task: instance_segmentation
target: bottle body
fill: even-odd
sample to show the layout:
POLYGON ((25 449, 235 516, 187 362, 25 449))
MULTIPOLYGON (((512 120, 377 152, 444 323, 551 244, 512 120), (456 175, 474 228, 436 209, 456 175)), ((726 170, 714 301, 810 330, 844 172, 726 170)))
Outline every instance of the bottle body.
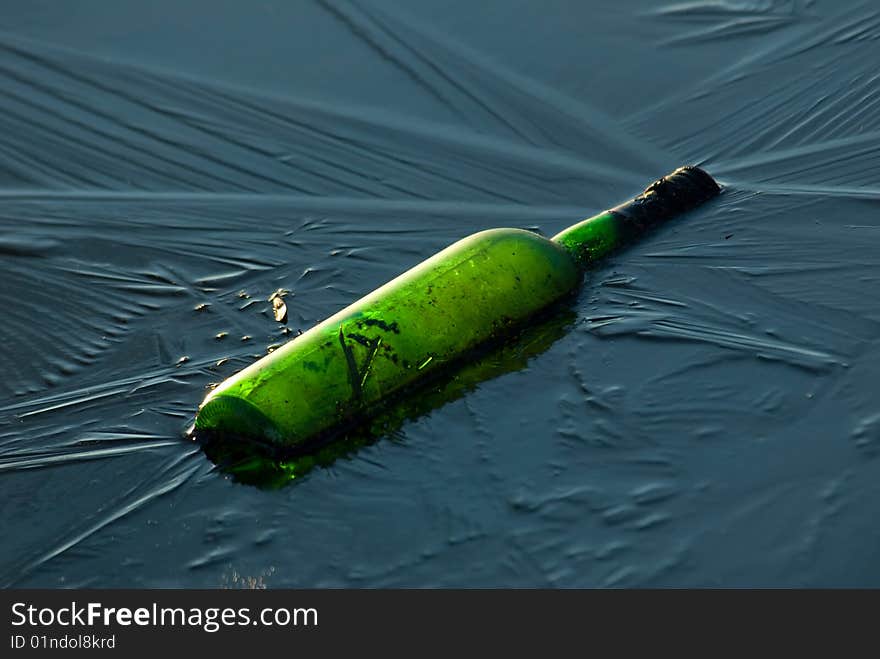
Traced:
POLYGON ((558 243, 520 229, 492 229, 464 238, 332 316, 222 383, 208 395, 197 414, 195 429, 225 432, 275 444, 295 445, 330 431, 362 416, 415 383, 431 377, 482 344, 508 334, 509 330, 576 289, 582 277, 573 255, 558 243))

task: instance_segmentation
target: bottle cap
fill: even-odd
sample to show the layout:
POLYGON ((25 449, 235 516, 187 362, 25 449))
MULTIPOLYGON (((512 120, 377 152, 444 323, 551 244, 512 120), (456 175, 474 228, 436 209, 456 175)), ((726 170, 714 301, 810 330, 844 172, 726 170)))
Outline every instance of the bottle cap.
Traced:
POLYGON ((721 188, 713 178, 703 170, 694 166, 684 166, 650 184, 641 195, 608 211, 624 217, 641 230, 659 222, 692 209, 720 193, 721 188))

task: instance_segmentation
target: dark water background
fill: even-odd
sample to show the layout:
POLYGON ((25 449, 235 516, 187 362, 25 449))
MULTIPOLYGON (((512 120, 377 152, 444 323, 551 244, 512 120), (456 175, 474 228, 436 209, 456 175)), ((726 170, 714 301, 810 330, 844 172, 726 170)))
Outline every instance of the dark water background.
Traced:
POLYGON ((0 12, 0 585, 154 587, 880 585, 880 269, 880 6, 875 2, 804 1, 626 2, 151 2, 2 0, 0 12), (702 164, 727 186, 723 196, 594 269, 573 306, 573 326, 523 368, 501 375, 370 446, 275 491, 235 483, 179 435, 209 386, 285 339, 266 299, 279 287, 291 289, 289 327, 304 329, 460 237, 492 225, 537 228, 547 235, 639 192, 647 182, 683 163, 702 164))

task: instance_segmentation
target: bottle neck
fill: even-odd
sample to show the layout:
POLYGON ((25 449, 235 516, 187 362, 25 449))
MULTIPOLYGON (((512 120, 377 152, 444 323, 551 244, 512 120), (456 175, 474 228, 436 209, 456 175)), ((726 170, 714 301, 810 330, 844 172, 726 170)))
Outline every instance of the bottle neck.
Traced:
POLYGON ((585 268, 614 251, 632 242, 656 225, 695 208, 720 193, 720 187, 708 173, 696 167, 681 167, 670 174, 652 183, 643 193, 631 200, 567 228, 551 239, 569 251, 581 267, 585 268))

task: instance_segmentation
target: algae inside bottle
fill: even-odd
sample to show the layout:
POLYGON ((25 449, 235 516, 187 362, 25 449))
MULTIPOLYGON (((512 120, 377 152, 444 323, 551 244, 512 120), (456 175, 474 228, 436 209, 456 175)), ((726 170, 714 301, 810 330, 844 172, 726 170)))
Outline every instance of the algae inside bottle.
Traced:
POLYGON ((653 224, 693 208, 718 193, 719 187, 709 175, 695 167, 683 167, 654 183, 635 199, 577 224, 548 239, 521 229, 491 229, 468 236, 424 261, 221 383, 205 398, 196 416, 195 429, 292 447, 326 435, 379 411, 384 404, 464 359, 472 350, 508 335, 511 330, 578 289, 585 267, 639 236, 653 224))

